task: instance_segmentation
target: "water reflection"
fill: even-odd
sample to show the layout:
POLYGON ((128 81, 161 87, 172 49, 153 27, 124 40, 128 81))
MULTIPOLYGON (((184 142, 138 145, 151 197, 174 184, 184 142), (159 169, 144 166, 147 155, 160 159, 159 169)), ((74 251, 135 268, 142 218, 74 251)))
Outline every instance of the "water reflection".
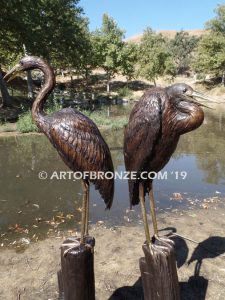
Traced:
MULTIPOLYGON (((37 220, 49 220, 62 212, 65 216, 73 213, 74 217, 66 221, 67 226, 77 228, 80 220, 81 192, 81 186, 79 181, 50 179, 42 180, 38 178, 39 171, 45 170, 49 175, 56 171, 68 170, 45 136, 39 135, 31 135, 27 136, 0 138, 0 233, 5 232, 10 225, 18 224, 30 227, 35 232, 37 220)), ((156 202, 159 210, 172 209, 177 207, 186 208, 190 202, 184 201, 170 201, 171 195, 175 192, 183 193, 187 197, 201 198, 214 196, 219 192, 221 197, 225 195, 224 179, 225 175, 225 158, 224 154, 225 142, 223 135, 224 117, 217 111, 208 111, 203 125, 197 130, 185 135, 181 139, 176 152, 164 170, 168 175, 166 180, 155 180, 154 185, 156 202), (180 176, 176 180, 174 171, 180 174, 181 170, 187 172, 187 177, 184 181, 180 176)), ((97 191, 91 188, 91 213, 90 218, 92 223, 101 220, 106 220, 111 224, 119 224, 124 221, 126 210, 129 206, 127 184, 126 180, 117 180, 113 207, 109 212, 105 210, 104 204, 97 191)), ((116 171, 124 171, 124 166, 122 149, 123 141, 123 130, 116 131, 104 131, 103 134, 111 149, 114 164, 116 171)), ((136 219, 139 212, 139 207, 135 207, 136 212, 128 217, 136 219)), ((45 231, 45 226, 40 223, 37 229, 45 231)))

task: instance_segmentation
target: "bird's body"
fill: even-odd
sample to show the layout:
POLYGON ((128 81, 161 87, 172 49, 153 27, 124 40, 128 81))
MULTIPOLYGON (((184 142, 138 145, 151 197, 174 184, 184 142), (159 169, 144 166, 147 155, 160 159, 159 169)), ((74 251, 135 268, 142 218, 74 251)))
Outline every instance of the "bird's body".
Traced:
POLYGON ((168 162, 171 156, 175 150, 181 135, 197 128, 201 125, 204 119, 204 113, 200 104, 185 96, 188 91, 191 97, 192 88, 184 84, 176 84, 167 88, 153 88, 147 91, 135 105, 130 115, 129 121, 124 134, 124 157, 126 170, 129 172, 136 172, 136 178, 129 178, 129 194, 131 206, 139 203, 141 199, 140 194, 140 184, 142 187, 142 198, 144 199, 146 193, 150 193, 150 201, 153 218, 153 224, 156 232, 157 231, 156 220, 154 222, 154 203, 152 191, 152 178, 148 179, 146 173, 155 172, 159 172, 168 162), (140 175, 145 173, 145 176, 140 175))
POLYGON ((82 178, 84 195, 83 200, 82 225, 81 232, 81 242, 84 242, 84 236, 88 234, 89 194, 89 182, 93 183, 95 187, 100 193, 106 204, 106 208, 110 208, 112 204, 114 192, 114 179, 108 179, 103 176, 98 176, 98 173, 114 172, 113 163, 109 149, 100 132, 94 122, 82 113, 74 109, 70 108, 63 109, 48 116, 44 111, 44 105, 49 95, 54 88, 55 84, 55 76, 52 68, 46 61, 37 57, 27 56, 20 60, 19 64, 14 67, 5 77, 9 77, 18 70, 22 71, 36 69, 40 69, 44 74, 44 83, 35 100, 32 107, 32 116, 33 120, 39 128, 48 138, 57 151, 64 162, 72 171, 84 173, 82 178))
MULTIPOLYGON (((80 173, 88 172, 97 174, 100 172, 114 172, 113 165, 109 149, 97 127, 94 122, 77 110, 70 108, 66 108, 49 115, 44 116, 42 120, 42 130, 49 139, 52 144, 57 150, 61 158, 68 167, 75 172, 82 172, 80 173)), ((110 208, 112 203, 114 190, 114 181, 112 180, 102 178, 98 179, 97 177, 95 180, 93 175, 86 179, 95 185, 95 187, 100 193, 105 202, 107 208, 110 208)))
MULTIPOLYGON (((194 102, 187 112, 183 111, 182 114, 178 109, 173 101, 168 97, 167 90, 162 88, 155 88, 147 91, 135 106, 132 111, 129 120, 128 125, 125 130, 124 151, 125 164, 127 171, 135 171, 139 174, 144 171, 151 172, 158 172, 167 164, 177 145, 180 135, 199 127, 202 123, 204 118, 204 114, 202 109, 196 104, 194 102)), ((140 180, 129 180, 129 188, 131 204, 134 205, 139 203, 138 191, 138 187, 140 180)), ((149 180, 145 180, 145 193, 147 192, 149 180)), ((185 104, 183 104, 183 110, 185 110, 185 104)))

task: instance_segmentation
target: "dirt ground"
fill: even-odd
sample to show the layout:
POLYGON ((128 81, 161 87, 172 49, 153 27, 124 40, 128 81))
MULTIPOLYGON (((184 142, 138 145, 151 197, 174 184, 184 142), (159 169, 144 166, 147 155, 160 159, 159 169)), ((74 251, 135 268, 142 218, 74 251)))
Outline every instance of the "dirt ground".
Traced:
MULTIPOLYGON (((225 300, 225 208, 214 206, 207 209, 192 210, 185 212, 168 213, 159 217, 159 229, 170 227, 185 239, 178 236, 174 237, 176 247, 178 272, 182 299, 211 300, 225 300), (200 265, 200 272, 195 270, 196 264, 200 265), (187 264, 190 258, 191 263, 187 264)), ((139 225, 107 228, 103 225, 91 227, 90 234, 96 238, 95 255, 95 268, 96 300, 138 300, 143 298, 139 267, 139 258, 143 255, 141 246, 145 238, 143 227, 139 225)), ((17 253, 13 250, 1 249, 0 256, 1 273, 0 280, 0 299, 11 300, 48 300, 58 299, 57 272, 60 268, 60 246, 65 237, 51 238, 31 244, 23 253, 17 253)), ((161 231, 161 236, 170 231, 161 231)))

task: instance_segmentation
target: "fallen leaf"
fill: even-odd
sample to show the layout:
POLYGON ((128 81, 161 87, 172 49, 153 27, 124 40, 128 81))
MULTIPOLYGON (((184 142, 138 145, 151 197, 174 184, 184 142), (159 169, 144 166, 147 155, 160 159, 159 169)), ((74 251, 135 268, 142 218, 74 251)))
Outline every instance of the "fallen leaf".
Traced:
POLYGON ((194 218, 198 216, 195 214, 189 214, 190 217, 194 217, 194 218))
POLYGON ((204 203, 200 205, 203 209, 208 209, 209 208, 208 204, 204 203))
POLYGON ((39 209, 41 207, 37 204, 33 204, 33 206, 39 209))
MULTIPOLYGON (((34 219, 39 223, 45 221, 40 217, 38 218, 34 219)), ((46 220, 46 222, 47 222, 47 221, 46 220)))
POLYGON ((126 216, 124 216, 124 220, 128 222, 130 222, 130 219, 126 216))
POLYGON ((104 221, 99 220, 99 222, 98 220, 96 224, 100 226, 104 224, 104 221))
POLYGON ((20 243, 28 245, 29 243, 30 245, 30 239, 24 238, 22 238, 18 241, 20 241, 20 243))
POLYGON ((181 194, 181 193, 176 192, 171 195, 173 196, 172 199, 175 200, 183 200, 183 198, 181 194))

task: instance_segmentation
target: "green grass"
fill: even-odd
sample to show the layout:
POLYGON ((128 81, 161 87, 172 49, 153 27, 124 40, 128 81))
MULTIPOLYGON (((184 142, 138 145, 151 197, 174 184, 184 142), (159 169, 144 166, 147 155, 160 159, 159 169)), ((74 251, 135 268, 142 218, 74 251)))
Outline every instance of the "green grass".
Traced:
POLYGON ((105 126, 110 129, 114 129, 115 130, 123 128, 127 123, 128 121, 128 117, 126 116, 121 116, 116 118, 116 119, 113 117, 108 117, 107 113, 103 111, 92 111, 94 112, 87 111, 83 111, 81 112, 94 121, 97 126, 105 126))
POLYGON ((31 111, 27 111, 19 116, 19 119, 16 124, 17 128, 18 131, 22 133, 34 132, 38 132, 38 130, 37 126, 33 123, 31 113, 31 111))
MULTIPOLYGON (((17 128, 18 131, 22 133, 34 132, 38 132, 39 130, 35 124, 33 122, 31 114, 31 112, 30 110, 23 113, 19 116, 19 119, 16 124, 17 128)), ((61 105, 55 101, 54 100, 50 107, 48 107, 46 111, 48 115, 49 114, 50 114, 61 109, 61 105)))
POLYGON ((131 89, 130 89, 126 86, 124 87, 119 89, 118 92, 118 96, 122 97, 123 98, 129 97, 128 98, 132 97, 133 93, 131 89))
MULTIPOLYGON (((81 111, 81 112, 94 121, 97 126, 102 126, 106 127, 110 129, 117 130, 122 128, 126 125, 128 121, 128 117, 126 116, 121 116, 116 118, 112 117, 108 117, 107 112, 105 111, 92 111, 94 112, 86 111, 81 111)), ((16 124, 17 128, 18 131, 22 133, 34 132, 38 132, 39 130, 32 120, 31 111, 27 111, 25 112, 19 116, 19 119, 16 124)), ((55 104, 47 109, 47 113, 50 114, 61 109, 60 105, 59 104, 55 104)))

